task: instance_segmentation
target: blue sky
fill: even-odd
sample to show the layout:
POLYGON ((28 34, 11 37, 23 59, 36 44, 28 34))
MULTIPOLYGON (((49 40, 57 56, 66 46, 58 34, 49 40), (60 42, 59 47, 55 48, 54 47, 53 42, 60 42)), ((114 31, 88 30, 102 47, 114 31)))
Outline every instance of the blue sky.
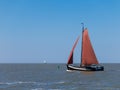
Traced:
MULTIPOLYGON (((81 37, 81 22, 84 22, 85 26, 86 27, 87 27, 89 31, 89 35, 97 57, 100 63, 107 63, 111 62, 116 63, 120 63, 120 0, 0 0, 0 63, 41 63, 45 60, 49 63, 66 63, 73 44, 79 34, 81 37)), ((75 58, 75 62, 79 62, 80 58, 81 42, 81 38, 76 48, 74 58, 75 58)))

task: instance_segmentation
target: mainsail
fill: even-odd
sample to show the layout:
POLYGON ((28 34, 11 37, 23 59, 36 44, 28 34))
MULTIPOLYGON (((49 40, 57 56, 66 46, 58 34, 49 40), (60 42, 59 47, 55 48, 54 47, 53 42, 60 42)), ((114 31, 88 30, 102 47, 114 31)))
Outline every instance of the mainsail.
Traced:
POLYGON ((89 30, 85 29, 82 34, 82 49, 81 54, 82 52, 81 57, 81 63, 82 67, 84 64, 85 66, 88 65, 94 64, 98 64, 98 62, 95 54, 91 43, 90 40, 88 33, 88 31, 89 30))
POLYGON ((67 64, 73 64, 73 56, 74 50, 77 44, 80 37, 78 37, 70 53, 67 64))

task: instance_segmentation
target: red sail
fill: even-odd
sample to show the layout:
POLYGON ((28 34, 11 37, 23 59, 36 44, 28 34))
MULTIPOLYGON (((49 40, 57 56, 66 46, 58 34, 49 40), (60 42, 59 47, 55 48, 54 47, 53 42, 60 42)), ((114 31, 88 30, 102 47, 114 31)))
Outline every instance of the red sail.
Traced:
POLYGON ((67 64, 73 64, 73 53, 76 46, 78 42, 79 38, 80 37, 78 37, 70 53, 67 64))
POLYGON ((98 64, 98 62, 95 54, 91 43, 89 38, 88 31, 89 30, 85 29, 82 34, 83 34, 82 39, 82 52, 81 61, 81 65, 85 65, 98 64))

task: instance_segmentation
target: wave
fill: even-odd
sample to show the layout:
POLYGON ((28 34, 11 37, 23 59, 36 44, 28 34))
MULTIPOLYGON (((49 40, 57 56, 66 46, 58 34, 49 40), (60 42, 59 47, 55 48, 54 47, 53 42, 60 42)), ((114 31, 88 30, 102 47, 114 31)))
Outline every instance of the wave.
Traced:
POLYGON ((36 84, 38 82, 25 82, 21 81, 17 81, 15 82, 0 82, 0 85, 8 85, 21 84, 36 84))
POLYGON ((33 90, 45 90, 42 88, 36 88, 34 89, 30 89, 33 90))
MULTIPOLYGON (((29 82, 25 81, 26 82, 22 81, 16 81, 14 82, 0 82, 0 89, 5 88, 9 88, 13 86, 19 87, 21 85, 26 85, 24 86, 28 85, 32 86, 30 85, 37 86, 35 85, 40 86, 44 86, 48 84, 40 82, 36 82, 28 81, 29 82)), ((41 90, 43 89, 39 89, 37 90, 41 90)))
POLYGON ((57 81, 59 82, 50 82, 47 84, 64 84, 66 82, 62 81, 57 81))
POLYGON ((41 85, 52 84, 64 84, 65 82, 64 81, 52 82, 45 83, 37 82, 27 81, 23 82, 25 81, 16 81, 14 82, 0 82, 0 85, 4 85, 2 84, 6 85, 4 84, 8 85, 19 84, 37 84, 41 85))
MULTIPOLYGON (((64 84, 65 82, 64 81, 52 82, 41 82, 27 81, 15 81, 13 82, 0 82, 0 88, 7 88, 12 86, 16 86, 20 87, 18 86, 22 84, 27 85, 32 85, 36 87, 37 85, 37 87, 40 86, 38 87, 43 86, 48 86, 55 85, 64 84)), ((44 90, 41 88, 34 88, 36 89, 31 89, 34 90, 44 90)), ((59 89, 55 89, 53 90, 57 90, 59 89)), ((54 89, 49 89, 52 90, 54 89)))
MULTIPOLYGON (((34 89, 30 89, 33 90, 45 90, 42 88, 36 88, 34 89)), ((63 89, 46 89, 49 90, 65 90, 63 89)))

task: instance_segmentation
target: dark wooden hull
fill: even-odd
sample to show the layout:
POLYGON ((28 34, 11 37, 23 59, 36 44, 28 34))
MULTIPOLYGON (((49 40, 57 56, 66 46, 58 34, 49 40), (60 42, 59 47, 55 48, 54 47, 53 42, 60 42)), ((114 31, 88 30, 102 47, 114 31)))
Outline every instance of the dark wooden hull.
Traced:
POLYGON ((81 67, 70 65, 71 64, 67 65, 67 70, 71 70, 80 71, 104 71, 104 67, 100 65, 95 65, 83 66, 81 67))

